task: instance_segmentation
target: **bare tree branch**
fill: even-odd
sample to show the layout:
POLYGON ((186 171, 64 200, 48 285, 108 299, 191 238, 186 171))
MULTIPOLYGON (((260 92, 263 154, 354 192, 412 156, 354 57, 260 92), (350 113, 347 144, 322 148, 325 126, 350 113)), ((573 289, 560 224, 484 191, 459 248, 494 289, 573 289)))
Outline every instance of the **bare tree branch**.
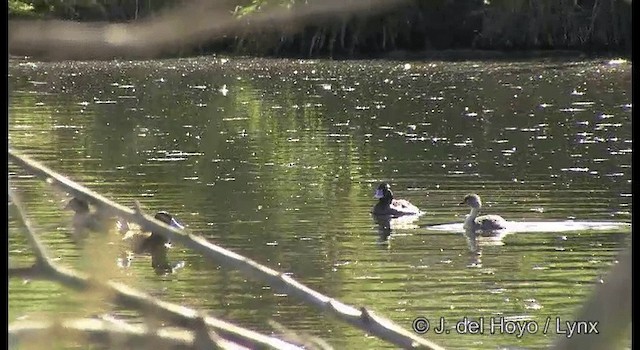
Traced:
MULTIPOLYGON (((122 322, 115 323, 104 320, 87 318, 57 321, 18 321, 10 324, 8 330, 9 344, 18 345, 23 342, 33 342, 35 338, 50 339, 52 335, 58 338, 73 336, 89 336, 92 341, 110 345, 114 348, 128 347, 135 348, 146 348, 149 344, 158 343, 162 344, 164 349, 205 349, 197 346, 196 337, 193 332, 181 329, 166 327, 154 329, 141 325, 132 325, 122 322)), ((206 349, 248 350, 248 348, 220 339, 219 346, 215 345, 206 349)))
POLYGON ((211 243, 201 237, 182 232, 159 221, 148 215, 124 207, 74 182, 38 163, 10 149, 8 153, 11 161, 19 165, 35 175, 63 188, 74 196, 87 200, 112 214, 137 223, 145 229, 162 235, 173 242, 178 243, 201 254, 206 258, 225 267, 239 270, 251 277, 266 283, 282 292, 300 299, 316 308, 329 313, 341 320, 361 329, 370 334, 401 347, 405 348, 444 349, 438 345, 418 336, 404 329, 387 319, 376 315, 363 307, 358 309, 322 294, 306 286, 287 275, 276 271, 247 258, 211 243))
MULTIPOLYGON (((209 316, 203 315, 199 312, 189 308, 159 300, 147 294, 120 283, 111 281, 103 282, 98 279, 59 266, 50 259, 29 221, 26 217, 20 201, 11 188, 9 195, 19 218, 25 226, 27 236, 36 256, 41 257, 28 273, 33 278, 51 279, 59 282, 66 286, 82 291, 93 289, 105 290, 114 296, 115 302, 126 307, 134 308, 151 315, 166 318, 179 325, 197 330, 202 333, 203 323, 213 328, 228 341, 253 347, 267 347, 277 349, 301 349, 300 347, 290 344, 279 339, 266 336, 209 316)), ((196 347, 201 348, 210 348, 211 344, 200 334, 196 347)), ((23 273, 29 269, 14 269, 14 276, 16 271, 23 273)), ((215 343, 215 339, 209 340, 215 343)))

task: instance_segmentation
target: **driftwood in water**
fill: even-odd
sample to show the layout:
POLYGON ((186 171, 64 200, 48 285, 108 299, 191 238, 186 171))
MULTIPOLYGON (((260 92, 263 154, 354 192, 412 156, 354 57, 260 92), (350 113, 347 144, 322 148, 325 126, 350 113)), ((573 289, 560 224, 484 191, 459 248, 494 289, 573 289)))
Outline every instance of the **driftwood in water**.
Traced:
POLYGON ((141 211, 140 207, 136 203, 136 210, 129 209, 112 201, 85 187, 80 185, 33 160, 10 149, 8 153, 10 161, 20 166, 29 172, 64 190, 74 196, 85 200, 111 215, 120 217, 128 221, 137 223, 145 230, 160 234, 170 241, 180 244, 197 252, 206 258, 224 267, 239 270, 249 276, 268 284, 277 290, 297 298, 318 309, 334 316, 338 319, 361 329, 369 334, 403 348, 420 349, 444 349, 438 345, 404 329, 388 319, 376 315, 364 307, 356 308, 324 295, 306 286, 287 275, 271 269, 245 257, 213 244, 202 237, 182 232, 159 221, 141 211))

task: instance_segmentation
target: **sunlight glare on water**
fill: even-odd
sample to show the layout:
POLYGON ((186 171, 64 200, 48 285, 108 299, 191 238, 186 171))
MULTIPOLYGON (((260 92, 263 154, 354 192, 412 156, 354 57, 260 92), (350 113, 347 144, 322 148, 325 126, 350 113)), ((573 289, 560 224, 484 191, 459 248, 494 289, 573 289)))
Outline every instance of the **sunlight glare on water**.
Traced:
MULTIPOLYGON (((366 306, 409 330, 415 317, 445 318, 453 324, 462 318, 504 317, 542 322, 547 316, 571 319, 630 239, 629 225, 611 227, 609 222, 631 223, 631 63, 609 64, 598 61, 430 62, 287 60, 197 58, 175 60, 47 63, 11 61, 9 65, 9 145, 128 207, 138 200, 148 211, 168 210, 194 234, 284 273, 321 292, 356 307, 366 306), (500 245, 484 245, 481 256, 471 252, 459 228, 469 208, 457 205, 468 192, 483 197, 482 214, 499 214, 517 227, 500 245), (370 215, 375 187, 382 181, 389 182, 396 197, 408 200, 426 213, 407 221, 375 222, 370 215)), ((337 348, 393 348, 238 272, 226 270, 185 248, 173 245, 168 258, 185 266, 170 275, 154 275, 149 258, 137 257, 128 265, 115 257, 107 262, 112 278, 129 283, 164 300, 184 304, 258 331, 271 332, 268 320, 275 320, 294 331, 321 337, 337 348)), ((32 221, 39 223, 43 240, 59 263, 81 269, 96 265, 89 259, 92 246, 78 247, 70 239, 70 212, 62 210, 69 197, 9 164, 10 181, 23 198, 32 221)), ((107 311, 119 318, 139 323, 138 313, 102 304, 90 307, 68 290, 50 282, 23 283, 12 279, 9 284, 9 319, 45 315, 83 315, 107 311)), ((549 345, 556 334, 459 335, 426 333, 425 336, 449 349, 484 349, 510 346, 537 348, 549 345)), ((20 226, 10 211, 9 228, 9 263, 21 265, 34 261, 20 226)))

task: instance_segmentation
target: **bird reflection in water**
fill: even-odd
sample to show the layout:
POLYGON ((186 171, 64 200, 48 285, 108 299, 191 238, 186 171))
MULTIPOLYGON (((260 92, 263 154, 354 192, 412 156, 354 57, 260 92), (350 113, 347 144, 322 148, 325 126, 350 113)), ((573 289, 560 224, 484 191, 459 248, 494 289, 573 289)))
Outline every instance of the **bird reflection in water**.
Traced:
POLYGON ((464 235, 466 239, 469 251, 469 257, 470 261, 469 262, 468 267, 478 267, 476 268, 482 267, 482 259, 481 261, 482 253, 482 249, 479 244, 477 235, 471 227, 466 227, 464 235))
POLYGON ((390 237, 394 230, 403 229, 414 229, 419 227, 413 223, 419 219, 420 215, 405 215, 400 217, 396 217, 392 215, 372 215, 375 223, 377 224, 378 238, 377 243, 388 246, 390 237))
POLYGON ((388 244, 389 238, 392 232, 391 227, 391 222, 392 216, 388 215, 373 215, 374 220, 377 225, 378 235, 378 243, 384 244, 388 244))
POLYGON ((510 232, 505 229, 481 229, 472 225, 466 225, 464 228, 464 235, 467 242, 470 260, 468 267, 482 267, 482 263, 481 259, 482 253, 482 248, 485 246, 495 246, 504 245, 503 238, 510 232))

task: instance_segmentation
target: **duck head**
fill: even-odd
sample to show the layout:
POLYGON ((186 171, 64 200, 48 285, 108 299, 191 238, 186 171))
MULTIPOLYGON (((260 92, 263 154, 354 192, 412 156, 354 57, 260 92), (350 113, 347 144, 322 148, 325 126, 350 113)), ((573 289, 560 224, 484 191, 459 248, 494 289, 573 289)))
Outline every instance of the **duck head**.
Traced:
POLYGON ((393 199, 393 194, 388 183, 381 183, 377 188, 374 195, 374 198, 379 199, 389 199, 387 200, 393 199))
MULTIPOLYGON (((158 211, 154 217, 155 219, 160 221, 168 225, 181 230, 184 229, 184 226, 177 222, 172 215, 165 211, 158 211)), ((145 243, 145 248, 152 248, 167 245, 171 242, 164 237, 164 236, 157 233, 151 232, 150 236, 145 243)))
POLYGON ((167 212, 165 211, 158 211, 154 217, 155 219, 160 221, 168 225, 178 229, 184 229, 184 226, 177 222, 173 216, 167 212))
POLYGON ((465 205, 469 206, 473 208, 479 208, 483 205, 482 204, 480 197, 476 194, 467 194, 459 205, 465 205))
POLYGON ((84 200, 74 197, 67 204, 64 209, 67 210, 72 210, 77 213, 86 213, 90 212, 90 210, 88 202, 84 200))

